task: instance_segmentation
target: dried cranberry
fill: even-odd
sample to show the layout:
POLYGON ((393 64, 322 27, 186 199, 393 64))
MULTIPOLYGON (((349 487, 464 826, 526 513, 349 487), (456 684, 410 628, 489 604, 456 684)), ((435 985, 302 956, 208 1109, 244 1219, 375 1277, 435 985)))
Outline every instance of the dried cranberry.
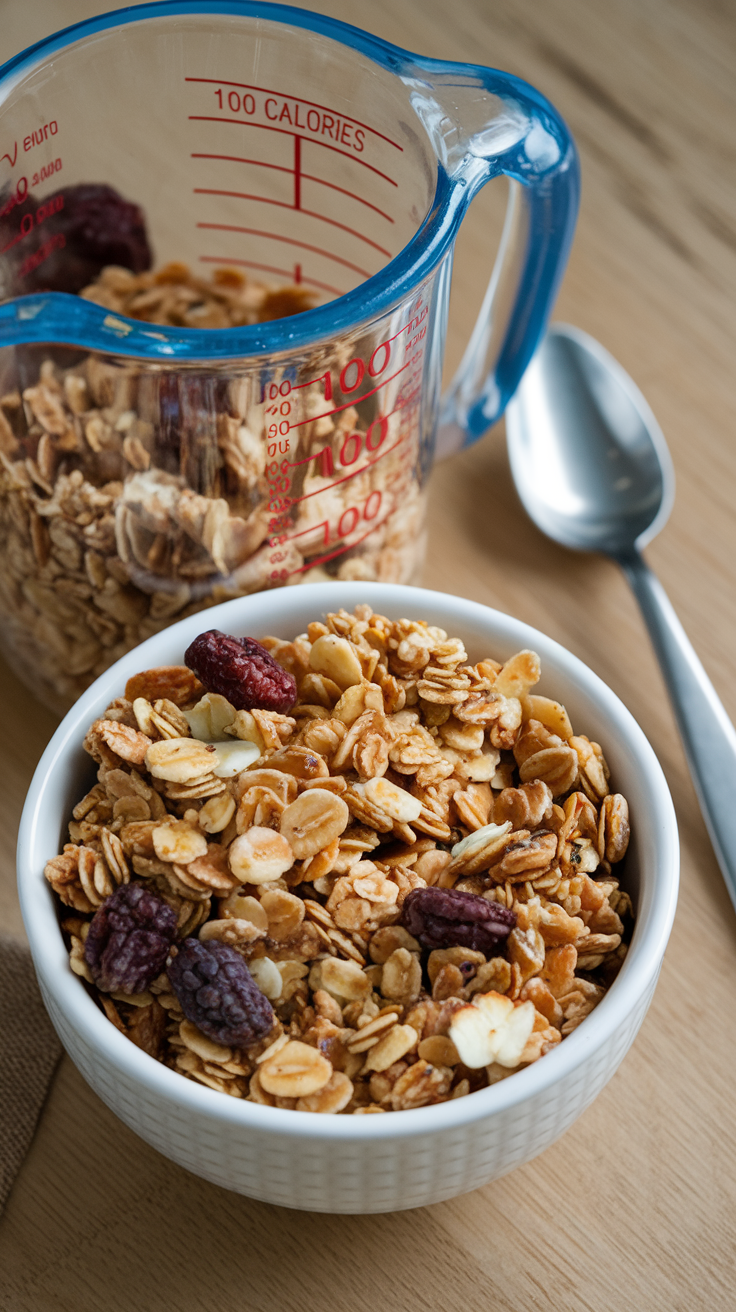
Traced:
POLYGON ((85 945, 85 959, 98 986, 105 991, 119 990, 128 993, 144 992, 163 968, 170 948, 176 935, 177 919, 175 912, 162 898, 147 890, 143 884, 134 883, 120 886, 98 909, 90 925, 85 945))
POLYGON ((295 678, 280 666, 260 643, 249 637, 237 638, 225 634, 218 630, 210 630, 198 636, 187 649, 184 659, 186 664, 197 676, 208 691, 222 695, 237 709, 261 709, 287 714, 296 702, 297 691, 295 678))
POLYGON ((400 923, 426 948, 433 949, 462 946, 488 954, 504 941, 517 921, 513 912, 478 895, 459 890, 429 887, 410 891, 404 900, 400 923))
POLYGON ((258 1041, 270 1031, 275 1020, 269 1001, 256 985, 242 957, 233 949, 217 941, 206 943, 194 938, 186 938, 168 968, 168 978, 186 1017, 214 1042, 227 1046, 245 1047, 258 1041))
POLYGON ((152 260, 143 211, 107 184, 82 184, 64 188, 43 199, 28 194, 18 205, 12 205, 12 196, 3 207, 0 225, 3 248, 13 242, 8 260, 12 270, 13 293, 20 294, 41 291, 76 293, 95 280, 105 266, 115 264, 139 273, 150 268, 152 260), (27 236, 21 226, 25 220, 27 236))

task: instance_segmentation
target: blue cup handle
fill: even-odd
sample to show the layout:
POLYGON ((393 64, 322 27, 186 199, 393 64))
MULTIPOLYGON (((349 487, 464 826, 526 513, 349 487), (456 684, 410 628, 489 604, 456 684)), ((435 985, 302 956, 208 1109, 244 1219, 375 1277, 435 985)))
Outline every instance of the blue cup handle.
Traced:
POLYGON ((514 76, 484 67, 415 59, 414 107, 430 132, 449 186, 449 206, 455 209, 454 220, 458 228, 472 199, 489 180, 502 174, 510 178, 510 199, 503 235, 485 299, 459 368, 441 403, 436 452, 440 458, 476 441, 504 412, 545 330, 567 261, 578 211, 580 183, 578 155, 569 130, 553 106, 532 87, 514 76), (499 324, 504 301, 511 304, 499 324))

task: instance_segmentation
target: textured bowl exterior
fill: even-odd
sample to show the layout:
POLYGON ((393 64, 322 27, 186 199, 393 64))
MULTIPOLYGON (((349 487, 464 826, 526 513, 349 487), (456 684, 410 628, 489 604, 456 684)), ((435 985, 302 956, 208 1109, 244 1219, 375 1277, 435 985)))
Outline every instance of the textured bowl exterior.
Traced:
POLYGON ((69 1022, 45 988, 44 1000, 63 1045, 91 1087, 132 1130, 171 1160, 213 1183, 271 1204, 332 1213, 364 1213, 397 1211, 442 1201, 486 1184, 537 1156, 560 1136, 590 1104, 615 1072, 639 1029, 654 990, 656 981, 604 1044, 552 1086, 460 1125, 404 1137, 325 1140, 307 1134, 297 1139, 213 1116, 210 1107, 185 1107, 148 1089, 103 1057, 69 1022))
POLYGON ((367 601, 384 614, 425 618, 466 639, 472 658, 491 653, 504 657, 525 646, 542 655, 542 690, 567 703, 575 724, 603 743, 618 787, 631 800, 634 835, 626 871, 638 914, 630 952, 617 980, 594 1013, 545 1058, 491 1088, 453 1102, 411 1111, 363 1117, 319 1116, 260 1106, 225 1096, 181 1077, 137 1049, 106 1020, 70 967, 42 866, 59 848, 71 808, 89 768, 80 745, 86 728, 137 670, 163 663, 180 663, 186 645, 204 625, 202 615, 178 623, 133 651, 104 674, 66 717, 43 756, 30 789, 21 824, 18 853, 19 886, 25 922, 45 1003, 65 1048, 93 1089, 131 1129, 169 1158, 203 1178, 265 1202, 314 1211, 361 1213, 401 1210, 445 1200, 489 1182, 538 1155, 571 1125, 611 1078, 632 1043, 651 1001, 673 919, 677 893, 679 850, 674 812, 662 771, 644 735, 614 694, 570 653, 516 620, 462 599, 412 588, 375 584, 316 584, 237 600, 207 612, 206 624, 229 632, 290 637, 326 611, 367 601))

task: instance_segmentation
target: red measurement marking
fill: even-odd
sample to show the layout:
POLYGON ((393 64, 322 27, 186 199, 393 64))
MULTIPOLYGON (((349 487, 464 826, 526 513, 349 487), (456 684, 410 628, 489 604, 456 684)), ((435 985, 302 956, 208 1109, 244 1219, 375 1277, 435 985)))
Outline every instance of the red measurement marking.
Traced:
POLYGON ((332 552, 318 558, 312 559, 297 569, 290 572, 289 577, 296 574, 303 572, 324 563, 345 552, 354 548, 358 545, 372 532, 383 525, 390 516, 390 511, 383 519, 374 524, 358 539, 346 545, 342 545, 332 552))
MULTIPOLYGON (((371 209, 393 224, 394 219, 375 205, 355 193, 315 176, 301 172, 302 179, 311 181, 337 191, 355 200, 371 209)), ((240 157, 208 153, 192 153, 190 158, 198 158, 219 160, 231 162, 240 162, 250 165, 254 165, 288 173, 293 171, 287 166, 282 166, 267 162, 240 157)))
POLYGON ((363 394, 360 397, 352 398, 344 404, 322 414, 289 425, 289 432, 307 424, 315 422, 321 418, 333 415, 370 397, 380 390, 405 370, 411 366, 412 361, 408 361, 392 375, 387 378, 370 391, 363 394))
POLYGON ((255 165, 291 174, 293 170, 289 167, 268 162, 242 157, 236 157, 227 155, 199 152, 201 153, 191 153, 191 158, 213 159, 231 162, 240 162, 249 165, 255 165))
MULTIPOLYGON (((329 484, 297 498, 291 499, 291 505, 296 505, 301 502, 325 491, 327 486, 333 488, 355 477, 398 448, 412 434, 406 434, 395 441, 393 446, 381 452, 371 460, 341 478, 331 480, 329 484)), ((313 454, 312 459, 316 458, 313 454)))
POLYGON ((390 259, 392 253, 358 231, 327 216, 300 207, 299 201, 300 193, 299 178, 295 174, 295 198, 294 203, 290 203, 252 194, 212 188, 193 188, 193 194, 207 194, 246 199, 283 208, 298 209, 306 216, 311 217, 336 227, 359 239, 390 259))
POLYGON ((228 231, 267 238, 303 249, 319 255, 348 268, 366 278, 371 276, 367 271, 321 248, 284 236, 273 233, 238 226, 213 223, 197 223, 197 228, 228 231))
MULTIPOLYGON (((328 521, 323 521, 318 524, 309 525, 306 529, 294 534, 288 535, 285 540, 287 541, 296 539, 301 536, 314 532, 315 528, 322 528, 329 529, 329 525, 328 521)), ((326 533, 324 537, 328 537, 326 533)))
POLYGON ((357 201, 371 209, 392 224, 395 222, 393 218, 378 207, 360 196, 348 190, 313 175, 302 173, 302 178, 322 185, 339 192, 357 201))
POLYGON ((403 147, 391 139, 362 121, 343 113, 339 114, 335 110, 316 102, 312 101, 283 92, 277 92, 263 87, 211 78, 202 78, 186 77, 184 81, 238 87, 244 90, 255 91, 260 91, 267 95, 279 96, 286 100, 290 100, 320 109, 341 118, 354 123, 390 144, 403 153, 403 147))
MULTIPOLYGON (((190 121, 212 121, 222 123, 231 123, 291 136, 301 135, 287 129, 278 128, 271 125, 256 123, 248 119, 225 118, 220 116, 188 115, 190 121)), ((318 138, 302 136, 301 139, 310 143, 332 151, 352 160, 373 172, 397 188, 398 183, 380 170, 355 155, 327 143, 318 138)))
MULTIPOLYGON (((236 258, 228 258, 202 255, 198 257, 200 262, 212 263, 221 267, 235 266, 256 269, 260 271, 271 273, 313 287, 339 297, 343 294, 342 290, 314 279, 304 276, 301 272, 301 264, 294 264, 294 271, 236 258)), ((297 386, 312 385, 305 384, 297 386)))
POLYGON ((294 199, 293 208, 299 211, 301 203, 301 139, 298 135, 294 135, 294 199))

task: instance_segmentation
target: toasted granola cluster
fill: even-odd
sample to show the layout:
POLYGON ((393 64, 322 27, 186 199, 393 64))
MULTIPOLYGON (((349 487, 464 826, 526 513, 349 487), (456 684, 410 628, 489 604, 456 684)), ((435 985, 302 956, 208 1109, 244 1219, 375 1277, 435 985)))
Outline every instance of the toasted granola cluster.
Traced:
MULTIPOLYGON (((283 362, 260 358, 210 368, 117 360, 111 356, 32 347, 8 356, 0 380, 0 624, 7 658, 46 702, 62 713, 98 675, 128 650, 174 621, 225 600, 282 584, 331 579, 410 582, 423 555, 419 392, 405 372, 379 389, 373 376, 364 401, 352 377, 377 344, 357 333, 283 362)), ((316 298, 302 286, 270 287, 232 269, 216 269, 210 279, 196 278, 184 264, 169 264, 155 273, 108 267, 81 295, 115 314, 176 328, 230 328, 276 319, 312 308, 316 298)))
POLYGON ((260 708, 252 694, 245 710, 204 687, 186 666, 161 667, 136 675, 88 733, 84 744, 98 765, 98 781, 75 808, 63 853, 48 862, 45 874, 61 900, 72 969, 90 984, 110 1020, 137 1045, 181 1074, 232 1096, 279 1107, 327 1113, 365 1114, 416 1108, 472 1093, 541 1058, 580 1024, 599 1002, 622 964, 632 905, 611 869, 624 857, 629 839, 628 803, 611 789, 601 746, 575 731, 562 704, 533 692, 541 674, 538 656, 523 650, 502 664, 490 657, 471 664, 461 641, 420 620, 389 620, 364 605, 317 620, 292 642, 262 637, 261 644, 296 683, 297 700, 288 714, 260 708), (166 967, 159 969, 163 902, 177 919, 166 967), (116 988, 116 952, 140 992, 116 988))
POLYGON ((145 321, 175 327, 202 328, 231 328, 269 321, 302 312, 316 305, 318 297, 304 285, 270 286, 230 268, 216 268, 211 278, 197 278, 184 263, 172 262, 155 272, 132 273, 128 268, 112 266, 103 269, 96 281, 83 289, 79 295, 118 314, 145 321))

